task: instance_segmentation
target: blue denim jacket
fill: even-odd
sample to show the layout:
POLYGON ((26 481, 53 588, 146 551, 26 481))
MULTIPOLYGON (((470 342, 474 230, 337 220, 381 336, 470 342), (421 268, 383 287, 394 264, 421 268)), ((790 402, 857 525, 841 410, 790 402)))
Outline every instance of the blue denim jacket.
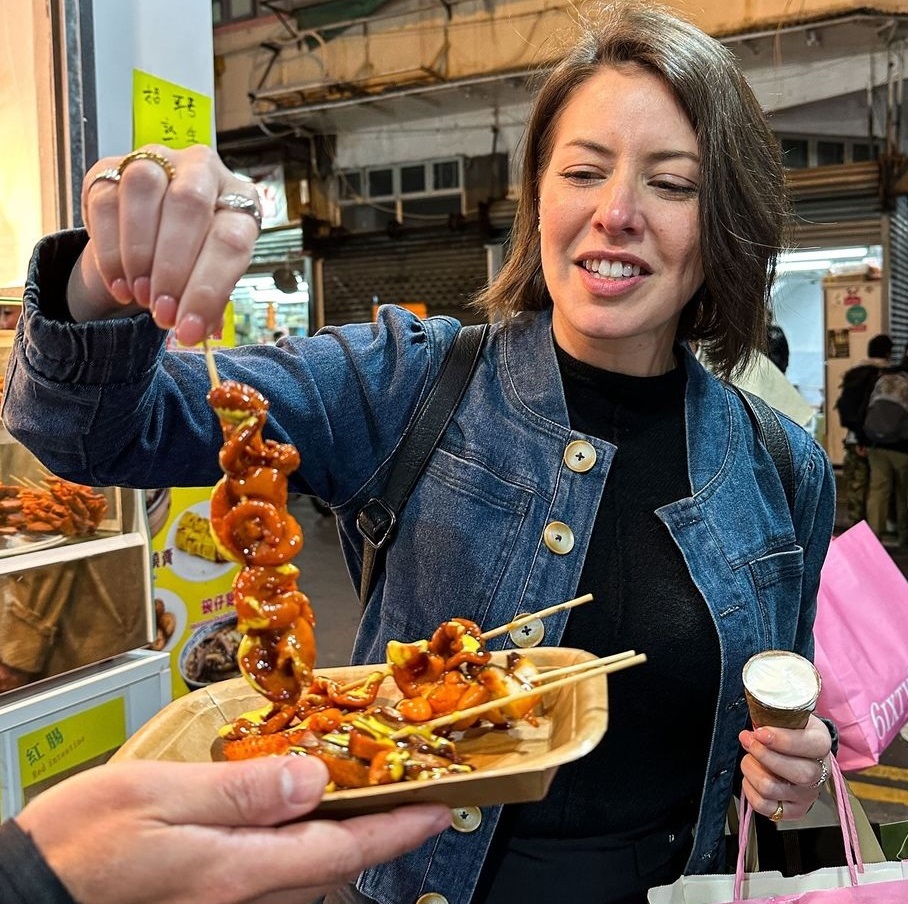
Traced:
MULTIPOLYGON (((381 577, 367 605, 354 649, 357 662, 382 662, 387 640, 421 638, 454 613, 490 627, 575 595, 589 538, 615 446, 570 430, 552 338, 550 313, 540 311, 494 327, 467 393, 403 513, 381 577), (567 444, 581 438, 593 444, 597 464, 584 474, 566 467, 563 456, 567 444), (576 540, 569 554, 557 554, 544 545, 542 531, 552 521, 567 522, 576 540)), ((774 463, 759 442, 738 397, 679 346, 678 353, 687 372, 686 419, 691 495, 656 511, 677 544, 714 619, 722 655, 719 697, 703 793, 687 873, 718 869, 725 819, 740 750, 736 734, 748 724, 740 670, 752 653, 782 647, 813 657, 812 630, 819 576, 834 522, 832 469, 823 451, 803 429, 783 417, 795 462, 796 490, 793 519, 774 463)), ((209 378, 201 354, 164 352, 164 334, 145 316, 79 326, 45 318, 40 311, 62 316, 60 270, 68 272, 85 238, 71 232, 44 241, 36 250, 25 298, 26 316, 16 338, 2 414, 9 430, 55 472, 82 483, 144 487, 212 484, 219 476, 220 428, 204 400, 209 378)), ((294 488, 315 493, 335 506, 347 565, 357 586, 362 556, 355 512, 384 485, 387 462, 444 357, 458 324, 449 318, 418 319, 403 309, 384 307, 375 323, 326 328, 318 336, 275 347, 246 347, 218 354, 219 374, 253 384, 271 400, 270 435, 298 446, 303 461, 294 488)), ((500 813, 489 807, 478 829, 467 834, 449 830, 420 849, 360 876, 359 890, 384 904, 403 904, 435 891, 454 904, 469 902, 500 813)), ((569 613, 546 618, 543 644, 557 646, 569 613)), ((507 634, 492 645, 508 646, 507 634)))

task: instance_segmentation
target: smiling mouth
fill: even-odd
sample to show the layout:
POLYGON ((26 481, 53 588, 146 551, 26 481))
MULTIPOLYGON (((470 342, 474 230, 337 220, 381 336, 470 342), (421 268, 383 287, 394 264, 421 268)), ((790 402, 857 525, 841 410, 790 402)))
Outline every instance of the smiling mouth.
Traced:
POLYGON ((598 275, 603 278, 624 279, 641 275, 642 269, 639 265, 618 260, 614 261, 602 259, 586 259, 579 263, 587 271, 598 275))

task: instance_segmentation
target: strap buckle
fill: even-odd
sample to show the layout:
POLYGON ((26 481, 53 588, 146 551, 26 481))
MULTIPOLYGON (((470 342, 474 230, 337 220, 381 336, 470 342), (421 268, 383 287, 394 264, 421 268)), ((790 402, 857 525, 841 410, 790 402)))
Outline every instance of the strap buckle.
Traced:
POLYGON ((397 518, 394 512, 384 500, 373 496, 363 507, 359 512, 356 521, 357 529, 365 541, 377 550, 385 546, 390 539, 397 522, 397 518))

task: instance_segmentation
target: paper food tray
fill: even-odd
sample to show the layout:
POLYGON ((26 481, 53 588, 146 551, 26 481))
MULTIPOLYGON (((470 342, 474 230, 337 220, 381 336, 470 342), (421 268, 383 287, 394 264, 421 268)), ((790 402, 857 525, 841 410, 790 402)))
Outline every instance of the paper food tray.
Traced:
MULTIPOLYGON (((461 759, 475 767, 471 773, 423 781, 413 781, 327 793, 317 811, 318 815, 345 816, 385 810, 401 804, 425 801, 442 802, 452 807, 477 806, 542 800, 559 766, 587 754, 598 744, 607 729, 607 678, 602 674, 543 695, 537 727, 522 720, 510 729, 471 730, 456 742, 461 759)), ((132 736, 115 754, 111 760, 153 759, 183 762, 198 762, 218 759, 218 729, 247 711, 260 708, 265 701, 242 677, 213 684, 172 701, 132 736)), ((569 648, 539 647, 526 653, 542 672, 596 658, 591 653, 569 648)), ((352 681, 384 666, 369 665, 322 669, 316 671, 341 683, 352 681)), ((389 677, 381 687, 376 703, 394 703, 402 696, 389 677)), ((492 661, 503 665, 507 653, 496 652, 492 661)))

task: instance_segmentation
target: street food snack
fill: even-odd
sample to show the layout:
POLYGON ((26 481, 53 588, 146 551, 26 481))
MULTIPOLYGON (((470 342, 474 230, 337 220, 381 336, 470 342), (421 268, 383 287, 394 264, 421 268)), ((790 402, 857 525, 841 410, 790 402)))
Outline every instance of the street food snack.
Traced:
POLYGON ((262 437, 270 403, 254 388, 234 381, 219 382, 209 391, 208 400, 221 422, 224 440, 219 459, 224 476, 213 489, 210 510, 212 536, 222 556, 243 565, 234 581, 234 597, 241 639, 237 657, 241 672, 254 687, 269 700, 281 704, 294 704, 310 684, 315 660, 314 616, 307 597, 296 585, 298 569, 289 562, 303 547, 302 529, 287 510, 288 476, 299 466, 299 454, 293 446, 262 437))
MULTIPOLYGON (((224 557, 242 564, 233 585, 240 641, 237 658, 242 675, 269 703, 230 721, 220 730, 222 756, 230 760, 269 755, 306 755, 321 758, 328 767, 332 789, 350 789, 469 773, 473 767, 461 761, 451 733, 467 731, 481 723, 503 729, 523 719, 535 725, 534 711, 545 690, 604 672, 599 668, 541 685, 542 676, 527 655, 513 651, 502 664, 493 664, 484 641, 511 626, 484 633, 472 620, 454 617, 443 622, 427 640, 388 643, 386 666, 347 686, 315 674, 315 619, 308 598, 297 586, 298 569, 291 561, 303 546, 302 530, 287 510, 288 477, 301 463, 294 446, 263 438, 269 403, 258 391, 244 384, 219 380, 210 360, 213 386, 207 399, 221 422, 224 441, 218 460, 225 475, 212 491, 210 526, 215 546, 224 557), (400 695, 396 703, 376 703, 380 686, 391 676, 400 695)), ((557 609, 576 604, 577 600, 551 608, 557 609)))

